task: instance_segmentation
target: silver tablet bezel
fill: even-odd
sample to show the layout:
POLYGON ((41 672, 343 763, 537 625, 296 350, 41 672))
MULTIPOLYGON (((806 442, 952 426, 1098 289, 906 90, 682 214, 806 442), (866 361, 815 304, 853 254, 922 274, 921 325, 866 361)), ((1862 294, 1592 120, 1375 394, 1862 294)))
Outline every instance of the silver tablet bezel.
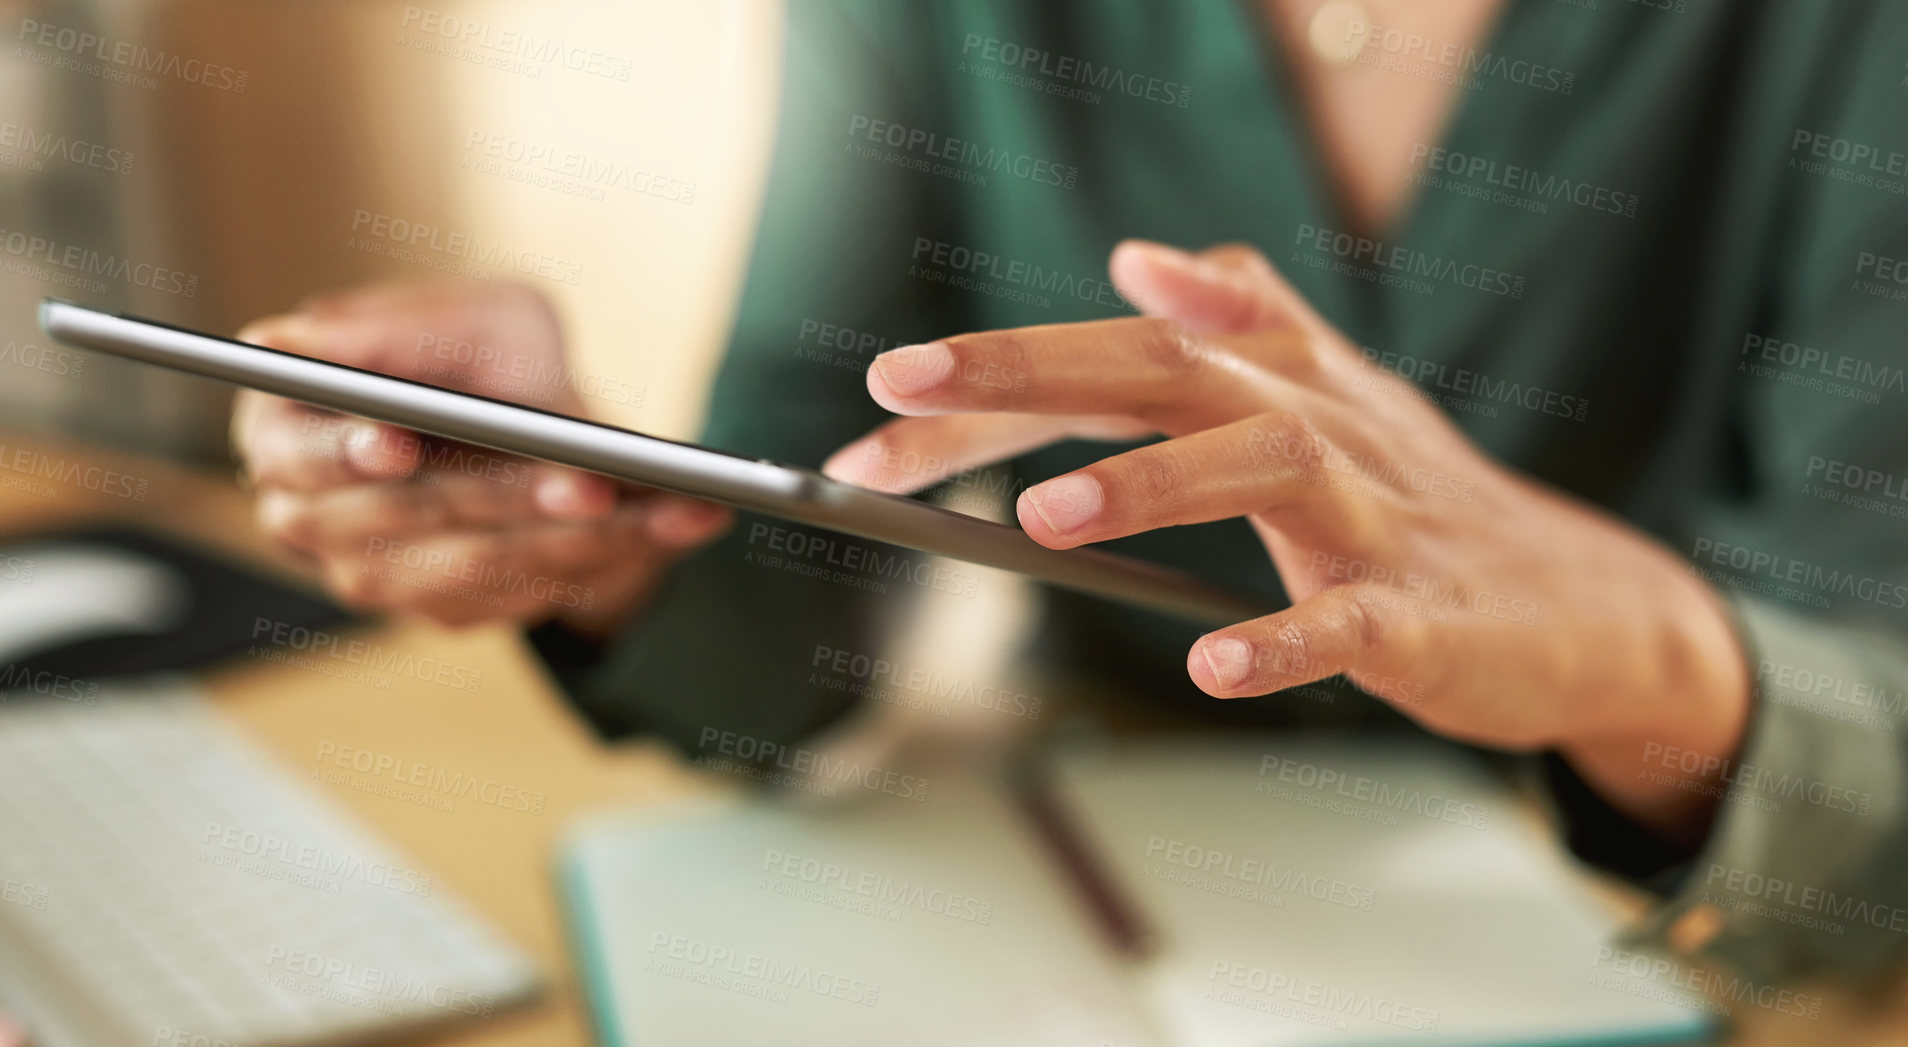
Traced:
POLYGON ((1039 545, 1019 529, 896 496, 842 484, 813 471, 660 438, 518 404, 434 386, 49 298, 40 305, 40 324, 50 336, 66 344, 183 371, 509 453, 567 465, 637 484, 669 490, 800 523, 1017 572, 1060 586, 1133 604, 1205 624, 1228 624, 1268 613, 1264 602, 1235 594, 1158 565, 1091 549, 1055 550, 1039 545))

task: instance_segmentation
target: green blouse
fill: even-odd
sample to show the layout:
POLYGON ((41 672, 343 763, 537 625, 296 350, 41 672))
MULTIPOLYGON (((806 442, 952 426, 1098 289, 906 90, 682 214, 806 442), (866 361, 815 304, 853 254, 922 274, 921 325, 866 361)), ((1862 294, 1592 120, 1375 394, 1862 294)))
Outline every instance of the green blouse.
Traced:
MULTIPOLYGON (((811 466, 884 419, 862 384, 867 361, 882 349, 966 330, 1095 319, 1132 311, 1105 280, 1110 247, 1133 235, 1194 247, 1235 240, 1253 244, 1378 364, 1409 376, 1490 454, 1656 534, 1731 598, 1757 665, 1757 715, 1713 832, 1697 855, 1665 854, 1603 807, 1553 758, 1548 776, 1578 851, 1667 892, 1645 933, 1657 936, 1692 908, 1714 906, 1721 931, 1683 946, 1767 980, 1835 966, 1878 966, 1908 940, 1908 732, 1897 731, 1908 696, 1908 385, 1908 4, 1861 0, 1511 0, 1487 41, 1471 51, 1378 28, 1359 59, 1399 71, 1431 65, 1458 84, 1456 111, 1438 141, 1421 143, 1408 206, 1392 228, 1366 238, 1351 232, 1255 7, 1244 0, 792 0, 779 144, 735 337, 715 388, 707 441, 732 450, 811 466), (1833 899, 1831 914, 1748 889, 1775 880, 1833 899)), ((695 753, 717 731, 790 741, 833 720, 850 700, 833 674, 814 672, 818 649, 870 652, 912 599, 957 599, 975 578, 905 551, 745 517, 728 537, 678 569, 664 595, 604 651, 589 651, 546 628, 534 638, 575 701, 607 735, 654 732, 695 753)), ((1370 699, 1211 702, 1184 678, 1183 655, 1199 629, 1080 597, 1051 592, 1038 654, 1069 671, 1220 724, 1320 723, 1416 730, 1370 699)), ((1111 545, 1282 601, 1278 578, 1248 527, 1232 521, 1140 535, 1111 545)), ((1068 443, 951 492, 1014 491, 1114 450, 1068 443)))

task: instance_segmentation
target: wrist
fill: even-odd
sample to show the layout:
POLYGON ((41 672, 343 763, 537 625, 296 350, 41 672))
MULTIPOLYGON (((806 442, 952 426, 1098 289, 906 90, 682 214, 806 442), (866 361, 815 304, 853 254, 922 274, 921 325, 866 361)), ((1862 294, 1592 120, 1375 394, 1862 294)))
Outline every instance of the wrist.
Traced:
POLYGON ((1731 612, 1721 596, 1671 561, 1672 592, 1652 602, 1655 612, 1633 646, 1628 682, 1590 704, 1606 710, 1597 723, 1561 742, 1555 748, 1605 800, 1656 835, 1677 844, 1695 844, 1707 833, 1726 786, 1724 777, 1739 751, 1749 723, 1752 685, 1746 652, 1731 612))

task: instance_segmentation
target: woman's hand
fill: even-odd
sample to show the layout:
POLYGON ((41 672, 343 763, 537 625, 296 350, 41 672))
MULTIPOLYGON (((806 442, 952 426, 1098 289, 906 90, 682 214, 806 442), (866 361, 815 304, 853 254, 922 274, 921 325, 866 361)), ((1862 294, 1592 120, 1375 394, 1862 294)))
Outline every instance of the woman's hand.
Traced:
POLYGON ((1652 742, 1725 758, 1735 753, 1747 718, 1749 687, 1745 658, 1723 603, 1669 552, 1625 523, 1489 460, 1407 381, 1369 365, 1357 348, 1310 309, 1255 250, 1224 246, 1197 255, 1131 241, 1113 252, 1112 279, 1143 317, 961 335, 877 356, 867 375, 871 395, 901 417, 834 455, 825 469, 836 477, 898 492, 938 478, 885 472, 878 463, 931 458, 958 472, 1068 437, 1163 433, 1167 438, 1029 488, 1016 505, 1021 526, 1040 544, 1063 549, 1169 526, 1245 517, 1259 534, 1295 604, 1287 610, 1206 634, 1190 650, 1186 668, 1198 687, 1221 699, 1260 695, 1340 673, 1436 732, 1472 743, 1515 750, 1557 749, 1611 802, 1667 838, 1687 840, 1702 832, 1714 803, 1697 790, 1654 784, 1643 775, 1643 745, 1652 742))
MULTIPOLYGON (((421 436, 401 428, 315 409, 286 399, 245 391, 236 403, 232 431, 235 449, 258 491, 258 524, 282 543, 318 560, 329 590, 346 605, 365 610, 418 614, 452 626, 487 620, 533 622, 555 617, 585 635, 607 635, 644 598, 668 565, 728 526, 728 510, 710 503, 616 483, 601 476, 421 436)), ((584 414, 574 375, 566 363, 558 322, 545 301, 530 289, 448 279, 377 285, 311 300, 293 314, 258 320, 239 334, 242 340, 571 415, 584 414)))

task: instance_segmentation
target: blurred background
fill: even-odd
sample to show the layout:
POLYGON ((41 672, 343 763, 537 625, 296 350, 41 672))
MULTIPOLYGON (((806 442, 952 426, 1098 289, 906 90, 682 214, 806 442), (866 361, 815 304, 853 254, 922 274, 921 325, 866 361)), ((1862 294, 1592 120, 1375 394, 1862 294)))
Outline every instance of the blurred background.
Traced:
MULTIPOLYGON (((1012 859, 1026 840, 973 821, 989 804, 958 788, 960 769, 931 769, 936 805, 888 805, 830 836, 769 818, 743 836, 700 837, 694 824, 637 849, 619 829, 583 839, 579 870, 557 867, 579 818, 622 807, 734 798, 738 780, 711 781, 652 743, 603 747, 557 695, 513 628, 451 631, 416 621, 354 622, 313 596, 308 569, 263 540, 231 471, 228 387, 49 345, 35 318, 45 294, 224 334, 323 290, 434 272, 449 238, 498 245, 520 265, 460 262, 468 276, 529 281, 557 305, 591 415, 653 434, 692 439, 730 326, 763 190, 774 126, 783 19, 780 0, 675 0, 391 3, 380 0, 0 0, 0 454, 135 476, 134 499, 82 482, 0 482, 0 568, 0 626, 53 617, 61 556, 34 536, 100 525, 165 533, 248 568, 244 579, 197 560, 175 560, 232 595, 235 628, 253 639, 198 682, 126 695, 159 714, 94 715, 120 697, 49 669, 40 704, 0 691, 0 1047, 26 1023, 42 1047, 342 1042, 363 1031, 414 1043, 544 1045, 626 1042, 586 997, 638 1000, 645 1012, 754 1018, 759 994, 694 985, 696 933, 655 940, 621 904, 643 895, 724 900, 710 885, 733 886, 748 904, 699 913, 742 952, 814 949, 882 982, 900 1025, 949 1034, 959 1016, 985 1015, 966 1043, 1128 1044, 1152 1019, 1136 1017, 1102 944, 1045 904, 1059 875, 1012 859), (805 888, 799 854, 910 871, 900 879, 1001 907, 985 937, 864 941, 851 898, 789 900, 766 922, 750 904, 805 888), (557 40, 592 56, 586 69, 527 63, 464 42, 467 31, 557 40), (253 1011, 187 993, 188 975, 283 990, 253 1011), (285 637, 347 630, 386 671, 285 637), (918 976, 856 955, 882 945, 946 962, 918 976), (391 1031, 382 1020, 418 1018, 464 1022, 449 1032, 391 1031), (47 1017, 91 1011, 119 1022, 107 1033, 47 1017), (649 962, 675 980, 610 984, 649 962)), ((1428 822, 1391 834, 1389 894, 1415 913, 1490 911, 1533 943, 1569 942, 1566 976, 1588 1023, 1618 1011, 1701 1041, 1725 1006, 1700 1007, 1650 960, 1603 943, 1639 899, 1568 871, 1527 799, 1416 756, 1293 752, 1290 759, 1410 775, 1497 812, 1489 847, 1428 822)), ((884 657, 1053 700, 1064 683, 1010 678, 1007 661, 1032 605, 1018 584, 997 584, 983 598, 925 610, 884 657)), ((1840 1043, 1844 1027, 1884 1044, 1904 1023, 1870 1004, 1801 989, 1801 1005, 1757 1004, 1729 1043, 1840 1043)), ((1132 782, 1231 789, 1264 776, 1255 752, 1242 762, 1142 757, 1116 775, 1090 757, 1074 773, 1122 810, 1152 810, 1132 782)), ((869 730, 836 741, 845 758, 892 770, 900 734, 925 729, 1003 736, 1001 720, 873 702, 869 730)), ((1241 908, 1198 887, 1151 885, 1200 924, 1254 936, 1277 905, 1241 908)), ((770 1042, 910 1042, 832 1034, 838 998, 761 1011, 802 1031, 770 1042)), ((134 615, 159 582, 101 553, 93 595, 134 615)), ((1470 1005, 1456 996, 1397 1001, 1381 1032, 1424 1034, 1424 1014, 1470 1005)), ((1158 1042, 1252 1044, 1264 1013, 1247 999, 1228 1030, 1158 1042)), ((1344 819, 1308 807, 1293 829, 1351 840, 1344 819)), ((1435 928, 1410 930, 1418 948, 1463 957, 1435 928)), ((1346 926, 1383 938, 1409 923, 1364 920, 1346 926)), ((1123 857, 1167 855, 1142 833, 1123 857)), ((1239 967, 1240 986, 1262 992, 1265 972, 1239 967)), ((882 931, 932 920, 897 909, 882 931)), ((714 1033, 656 1042, 734 1042, 714 1033)))
MULTIPOLYGON (((779 62, 779 6, 771 0, 712 0, 706 3, 445 3, 430 7, 364 2, 283 5, 230 0, 205 3, 3 3, 10 34, 0 58, 0 123, 19 128, 0 152, 0 208, 8 229, 197 278, 190 295, 114 280, 72 295, 91 304, 224 333, 318 291, 425 271, 351 245, 360 211, 514 246, 560 261, 565 279, 532 279, 563 310, 578 370, 629 385, 595 401, 606 421, 672 435, 693 434, 712 363, 726 336, 765 172, 779 62), (30 21, 217 64, 234 87, 164 79, 149 89, 49 65, 72 52, 17 40, 30 21), (597 73, 553 67, 514 72, 415 45, 449 45, 439 31, 456 19, 557 40, 590 40, 608 63, 597 73), (49 156, 30 148, 55 134, 121 154, 75 163, 61 144, 49 156), (576 155, 614 180, 551 172, 550 155, 576 155), (635 330, 652 344, 627 346, 635 330)), ((8 422, 203 460, 224 460, 226 390, 100 357, 87 380, 16 365, 0 384, 0 412, 8 422)), ((40 345, 33 309, 50 281, 11 268, 0 275, 0 340, 40 345)))

